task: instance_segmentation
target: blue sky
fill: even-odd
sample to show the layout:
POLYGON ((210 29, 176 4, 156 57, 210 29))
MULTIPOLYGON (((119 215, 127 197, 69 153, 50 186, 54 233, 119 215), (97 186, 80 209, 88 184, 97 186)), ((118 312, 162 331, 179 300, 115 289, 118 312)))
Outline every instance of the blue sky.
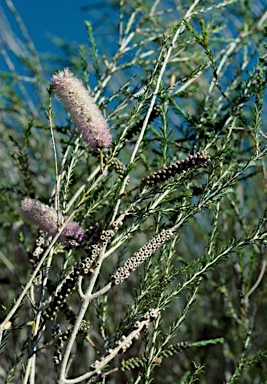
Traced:
MULTIPOLYGON (((114 6, 109 6, 107 0, 47 0, 43 1, 37 0, 13 0, 13 3, 21 17, 34 44, 37 52, 43 53, 47 52, 58 53, 58 49, 49 38, 52 36, 58 37, 66 41, 75 42, 79 44, 88 44, 87 34, 84 23, 85 20, 89 20, 93 24, 94 34, 96 39, 103 39, 108 33, 109 27, 112 22, 112 15, 117 19, 117 15, 114 15, 114 11, 117 12, 114 6)), ((1 5, 12 30, 18 37, 22 36, 12 14, 8 8, 4 0, 1 5)), ((3 69, 3 63, 0 63, 0 69, 3 69)), ((110 40, 113 37, 109 36, 110 40)))
POLYGON ((83 21, 86 16, 84 12, 81 11, 80 7, 84 1, 80 0, 76 1, 56 0, 35 1, 29 0, 22 1, 15 1, 14 3, 26 26, 29 33, 33 40, 38 51, 44 51, 48 49, 52 49, 52 45, 46 37, 50 33, 59 37, 73 40, 82 41, 85 37, 83 21))

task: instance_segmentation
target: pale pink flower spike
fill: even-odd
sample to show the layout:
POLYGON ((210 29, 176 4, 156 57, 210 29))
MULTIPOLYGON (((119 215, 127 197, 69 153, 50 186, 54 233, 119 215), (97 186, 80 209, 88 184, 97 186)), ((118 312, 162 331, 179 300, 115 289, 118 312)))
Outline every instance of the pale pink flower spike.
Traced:
MULTIPOLYGON (((57 221, 57 213, 55 209, 44 204, 37 200, 29 198, 25 198, 21 204, 21 210, 23 215, 26 220, 39 227, 39 229, 45 232, 50 236, 54 237, 57 233, 59 229, 57 221)), ((58 239, 58 241, 68 246, 75 246, 84 242, 85 237, 84 230, 75 222, 69 222, 64 229, 58 239), (77 240, 77 244, 75 240, 77 240)), ((63 219, 60 216, 59 219, 63 219)))
POLYGON ((81 134, 88 148, 96 149, 97 148, 104 148, 109 146, 112 140, 108 125, 104 117, 95 103, 93 99, 89 94, 88 90, 84 87, 81 81, 75 77, 73 73, 67 68, 52 77, 52 83, 53 89, 65 107, 77 129, 81 134))

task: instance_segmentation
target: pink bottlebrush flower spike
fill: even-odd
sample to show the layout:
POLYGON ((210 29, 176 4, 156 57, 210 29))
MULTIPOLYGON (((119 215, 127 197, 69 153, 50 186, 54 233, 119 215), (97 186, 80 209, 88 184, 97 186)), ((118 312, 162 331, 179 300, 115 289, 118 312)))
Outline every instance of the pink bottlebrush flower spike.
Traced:
POLYGON ((65 67, 65 69, 52 77, 52 83, 53 89, 65 107, 77 129, 81 134, 88 148, 94 149, 109 146, 111 143, 111 136, 107 122, 87 90, 79 79, 77 79, 69 69, 65 67))
MULTIPOLYGON (((25 198, 21 204, 21 210, 23 215, 25 219, 33 224, 38 226, 41 230, 45 232, 50 236, 55 236, 58 231, 57 218, 57 213, 55 209, 44 204, 37 200, 29 198, 25 198)), ((57 240, 65 245, 73 246, 77 245, 76 241, 81 244, 85 239, 85 235, 83 229, 75 222, 69 222, 66 226, 57 240)))

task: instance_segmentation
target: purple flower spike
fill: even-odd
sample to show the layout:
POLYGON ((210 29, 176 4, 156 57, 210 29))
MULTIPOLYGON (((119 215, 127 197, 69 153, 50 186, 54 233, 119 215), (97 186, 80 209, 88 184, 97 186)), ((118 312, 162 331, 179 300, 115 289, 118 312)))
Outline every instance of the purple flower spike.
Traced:
POLYGON ((81 134, 88 148, 92 148, 93 149, 106 147, 111 144, 111 136, 107 122, 94 102, 93 98, 89 94, 89 93, 80 80, 76 78, 68 68, 65 69, 52 77, 52 83, 53 89, 65 107, 77 129, 81 134))
MULTIPOLYGON (((58 231, 57 220, 57 213, 55 209, 44 204, 37 200, 34 200, 29 198, 25 198, 21 204, 21 210, 23 215, 25 219, 33 224, 38 226, 41 230, 45 232, 50 236, 55 236, 58 231)), ((66 226, 59 237, 57 241, 62 243, 66 246, 75 246, 84 242, 85 238, 84 230, 75 222, 69 222, 66 226)), ((61 219, 61 217, 58 218, 61 219)))
POLYGON ((84 230, 80 227, 78 223, 74 222, 69 222, 63 231, 62 234, 64 237, 64 243, 67 244, 74 246, 76 246, 78 242, 78 244, 82 244, 85 240, 85 235, 84 230))
POLYGON ((49 235, 51 236, 55 236, 58 230, 57 225, 57 215, 55 209, 43 204, 37 200, 34 200, 30 198, 25 198, 22 202, 21 207, 22 213, 25 219, 38 227, 49 235))

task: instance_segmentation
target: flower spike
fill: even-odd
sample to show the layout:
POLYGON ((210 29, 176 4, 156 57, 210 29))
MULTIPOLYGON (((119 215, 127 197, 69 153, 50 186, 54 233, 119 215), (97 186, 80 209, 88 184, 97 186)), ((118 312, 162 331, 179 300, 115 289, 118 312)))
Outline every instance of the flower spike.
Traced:
MULTIPOLYGON (((21 210, 23 215, 26 220, 39 227, 39 229, 45 232, 50 236, 55 236, 58 231, 57 217, 57 213, 55 209, 44 204, 37 200, 29 198, 25 198, 21 204, 21 210)), ((84 242, 85 238, 85 234, 83 229, 75 222, 69 222, 66 226, 57 240, 67 246, 75 246, 84 242)))
POLYGON ((111 143, 111 136, 108 125, 106 121, 93 99, 89 94, 88 90, 84 87, 81 81, 75 77, 73 73, 67 68, 52 77, 52 87, 56 94, 59 98, 70 116, 77 129, 81 134, 88 148, 95 149, 108 147, 111 143))

